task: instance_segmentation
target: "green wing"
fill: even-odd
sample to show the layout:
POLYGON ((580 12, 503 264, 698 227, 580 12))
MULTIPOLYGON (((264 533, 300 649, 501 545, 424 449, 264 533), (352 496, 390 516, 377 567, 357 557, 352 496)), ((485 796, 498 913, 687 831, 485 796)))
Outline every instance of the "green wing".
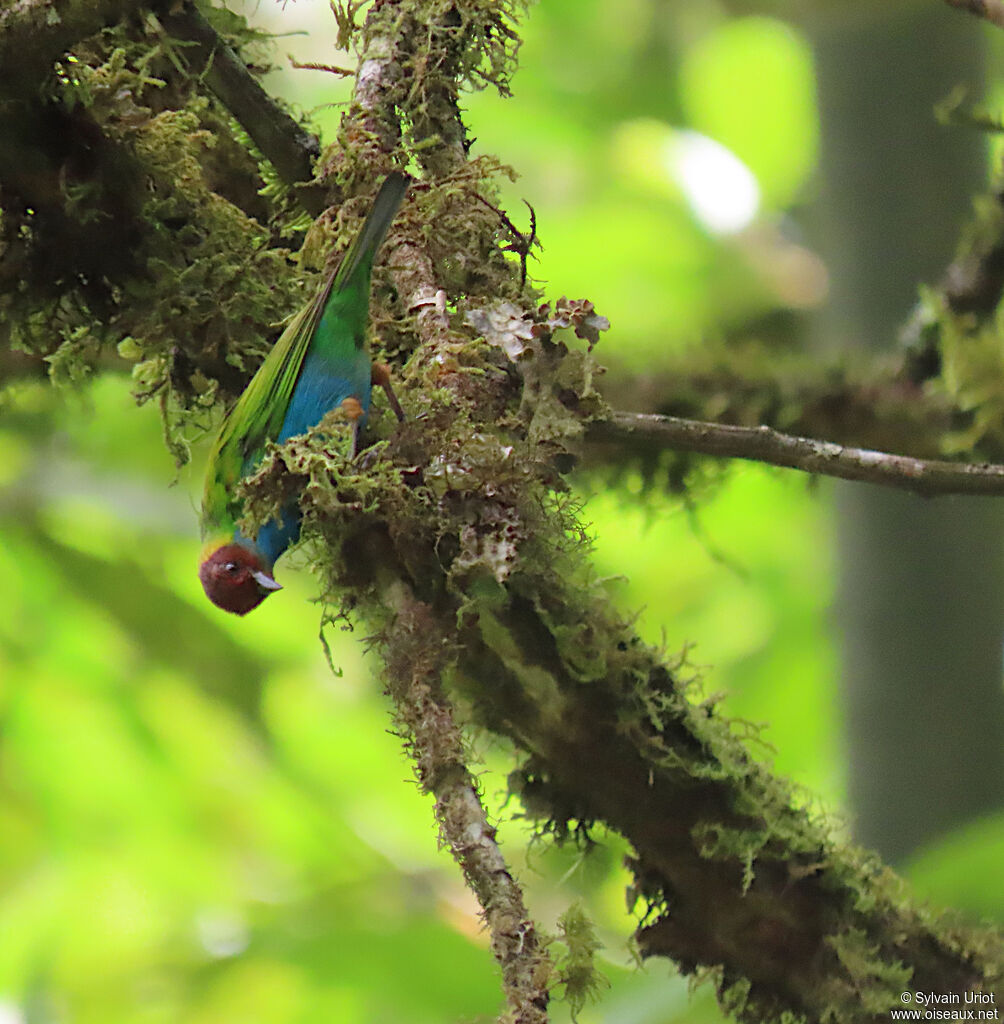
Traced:
POLYGON ((315 331, 338 272, 331 274, 315 298, 296 314, 275 344, 264 362, 225 419, 210 456, 203 499, 202 522, 203 534, 213 527, 230 528, 236 519, 234 490, 252 462, 262 455, 266 442, 278 436, 312 336, 315 331))

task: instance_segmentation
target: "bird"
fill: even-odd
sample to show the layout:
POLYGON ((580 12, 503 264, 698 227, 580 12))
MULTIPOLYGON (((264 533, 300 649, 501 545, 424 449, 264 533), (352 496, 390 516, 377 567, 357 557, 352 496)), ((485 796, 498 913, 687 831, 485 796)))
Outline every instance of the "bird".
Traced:
POLYGON ((243 510, 236 494, 237 484, 259 467, 269 440, 280 444, 315 427, 329 410, 340 408, 353 425, 349 459, 356 455, 360 430, 366 425, 373 382, 383 387, 399 420, 405 417, 391 387, 387 368, 371 362, 366 342, 371 274, 374 260, 412 179, 397 170, 387 175, 362 226, 337 267, 332 270, 312 300, 292 319, 222 424, 209 457, 200 518, 203 545, 198 573, 207 597, 220 608, 244 616, 281 587, 272 574, 275 561, 299 537, 300 515, 295 503, 283 508, 278 516, 263 525, 254 539, 245 535, 236 524, 243 510))

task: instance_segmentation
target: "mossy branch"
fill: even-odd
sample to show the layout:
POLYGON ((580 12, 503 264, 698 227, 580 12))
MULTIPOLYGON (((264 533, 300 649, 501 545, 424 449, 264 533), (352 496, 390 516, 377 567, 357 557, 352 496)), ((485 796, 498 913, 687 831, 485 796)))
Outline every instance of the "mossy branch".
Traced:
MULTIPOLYGON (((304 185, 313 178, 313 163, 321 151, 317 138, 302 128, 260 85, 234 50, 222 40, 207 20, 191 2, 164 13, 160 21, 172 35, 189 44, 182 52, 189 65, 241 125, 287 186, 304 185)), ((317 217, 327 205, 318 190, 295 189, 296 196, 307 211, 317 217)))
POLYGON ((468 884, 479 900, 491 937, 492 951, 500 967, 509 1012, 501 1019, 509 1024, 544 1024, 547 1020, 548 990, 554 969, 526 908, 520 886, 508 869, 481 801, 478 786, 467 764, 467 757, 461 731, 442 685, 441 672, 451 657, 430 610, 400 581, 394 581, 385 590, 394 617, 384 641, 390 656, 386 668, 388 691, 397 709, 397 717, 424 792, 434 794, 441 838, 461 868, 468 884))
MULTIPOLYGON (((712 972, 724 1004, 744 1020, 772 1019, 786 1012, 811 1020, 858 1021, 897 1007, 905 987, 954 992, 999 985, 1004 968, 995 936, 952 929, 912 907, 899 882, 871 856, 833 839, 826 825, 801 807, 791 791, 750 758, 731 726, 711 705, 693 702, 675 671, 616 615, 591 572, 573 508, 555 497, 554 459, 602 408, 592 389, 591 357, 558 342, 532 296, 520 292, 513 267, 496 261, 458 284, 443 275, 427 241, 431 209, 453 246, 444 261, 455 268, 472 262, 448 224, 467 223, 478 204, 455 192, 463 167, 458 150, 446 142, 439 178, 414 194, 387 256, 396 293, 409 318, 408 405, 422 416, 395 433, 365 477, 308 445, 292 465, 303 478, 308 530, 323 543, 327 595, 345 598, 380 628, 380 649, 389 667, 422 662, 416 637, 443 666, 437 670, 467 699, 479 724, 511 739, 526 758, 513 783, 544 829, 563 837, 601 821, 631 840, 637 894, 647 913, 639 938, 644 954, 669 956, 686 972, 712 972), (488 331, 479 345, 446 311, 453 302, 465 303, 470 324, 521 320, 526 329, 509 352, 488 331), (400 630, 396 612, 403 592, 421 603, 423 630, 400 630), (516 313, 499 300, 500 292, 515 299, 516 313)), ((372 148, 398 146, 395 128, 373 123, 393 108, 428 138, 457 139, 457 127, 409 108, 411 5, 384 4, 372 11, 363 36, 380 44, 365 77, 367 98, 348 111, 342 135, 365 138, 372 148)), ((445 104, 437 116, 453 119, 455 112, 445 104)))

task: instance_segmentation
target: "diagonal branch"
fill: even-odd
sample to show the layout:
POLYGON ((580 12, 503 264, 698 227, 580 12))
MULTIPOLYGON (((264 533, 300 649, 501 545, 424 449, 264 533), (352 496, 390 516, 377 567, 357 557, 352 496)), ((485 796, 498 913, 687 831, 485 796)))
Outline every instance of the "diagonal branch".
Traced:
POLYGON ((517 1024, 546 1024, 550 959, 527 912, 521 888, 509 870, 482 805, 476 781, 467 766, 463 738, 440 679, 448 648, 446 644, 429 644, 429 636, 436 634, 436 623, 429 609, 403 584, 392 584, 386 592, 396 616, 386 642, 391 655, 387 663, 388 692, 394 701, 422 789, 436 797, 435 811, 442 839, 461 868, 466 881, 480 903, 491 937, 491 948, 500 968, 510 1015, 505 1019, 517 1024))
POLYGON ((944 0, 948 5, 957 9, 962 10, 981 18, 998 27, 1004 28, 1004 2, 1000 0, 944 0))
MULTIPOLYGON (((187 43, 182 52, 190 65, 249 135, 263 155, 271 162, 282 181, 289 186, 307 183, 313 178, 313 162, 320 153, 319 141, 299 125, 261 86, 235 51, 222 40, 207 20, 193 5, 187 5, 163 15, 160 22, 172 35, 187 43)), ((301 188, 294 192, 310 214, 319 215, 325 205, 321 196, 301 188)))
MULTIPOLYGON (((461 348, 464 339, 428 297, 479 302, 513 284, 489 264, 498 254, 492 239, 460 234, 479 205, 460 206, 455 180, 468 167, 447 49, 460 33, 437 35, 434 14, 423 36, 411 20, 412 6, 388 1, 369 8, 355 99, 342 124, 342 138, 361 140, 354 161, 385 165, 400 144, 398 118, 414 127, 427 177, 403 212, 387 262, 400 304, 415 315, 400 350, 415 349, 409 364, 411 418, 384 448, 391 469, 348 478, 318 450, 321 472, 311 472, 301 500, 308 525, 321 540, 326 600, 347 602, 378 628, 389 681, 409 671, 424 685, 443 674, 480 726, 512 740, 524 761, 509 781, 543 831, 566 838, 602 821, 633 844, 634 894, 644 900, 649 917, 638 935, 643 955, 670 956, 686 974, 715 969, 722 1003, 744 1022, 795 1014, 810 1020, 858 1021, 895 1005, 905 987, 958 992, 995 985, 1001 969, 993 939, 967 933, 962 939, 912 908, 894 879, 863 853, 841 843, 754 759, 713 705, 694 702, 672 666, 644 644, 614 610, 590 568, 575 515, 553 495, 553 465, 540 451, 563 444, 561 408, 588 407, 590 376, 559 347, 535 339, 534 358, 503 374, 485 349, 461 348), (435 256, 424 216, 432 209, 455 248, 435 256), (476 252, 479 277, 463 279, 442 269, 464 267, 476 252), (449 234, 443 227, 445 193, 458 203, 449 234), (413 60, 414 39, 423 39, 424 61, 413 60), (532 420, 537 433, 525 437, 518 425, 532 420), (419 73, 432 65, 440 72, 428 80, 419 73)), ((442 794, 468 792, 465 776, 457 774, 442 794)))
POLYGON ((801 471, 907 490, 922 496, 957 494, 992 496, 1004 496, 1004 465, 959 463, 919 458, 839 445, 832 442, 788 435, 766 426, 746 427, 652 414, 614 412, 609 419, 593 423, 588 430, 588 440, 599 443, 642 444, 651 447, 757 461, 801 471))
MULTIPOLYGON (((192 3, 169 6, 166 0, 151 0, 143 7, 159 14, 163 26, 178 39, 188 44, 183 51, 196 72, 203 76, 208 87, 228 109, 275 168, 282 181, 289 186, 309 182, 313 176, 312 164, 320 152, 318 140, 293 120, 260 85, 234 50, 222 40, 210 23, 192 3)), ((26 96, 36 92, 39 81, 50 72, 54 61, 80 41, 135 13, 138 6, 129 0, 24 0, 0 7, 0 94, 26 96)), ((321 197, 301 188, 296 193, 307 211, 316 216, 325 208, 321 197)))

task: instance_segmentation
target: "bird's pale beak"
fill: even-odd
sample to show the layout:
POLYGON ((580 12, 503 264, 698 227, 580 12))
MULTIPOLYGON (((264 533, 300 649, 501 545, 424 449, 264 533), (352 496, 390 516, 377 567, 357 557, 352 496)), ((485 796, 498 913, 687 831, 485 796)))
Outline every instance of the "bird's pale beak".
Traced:
POLYGON ((259 570, 254 570, 252 575, 261 590, 266 593, 273 592, 282 589, 282 586, 278 583, 269 575, 263 571, 259 570))

